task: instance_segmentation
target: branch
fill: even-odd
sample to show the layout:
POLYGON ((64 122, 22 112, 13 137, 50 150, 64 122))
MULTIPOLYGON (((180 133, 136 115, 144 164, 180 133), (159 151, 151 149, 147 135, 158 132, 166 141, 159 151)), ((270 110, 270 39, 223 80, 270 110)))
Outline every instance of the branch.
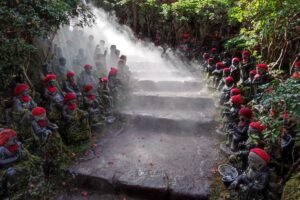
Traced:
POLYGON ((289 180, 293 173, 300 165, 300 157, 292 166, 285 177, 284 178, 282 182, 281 182, 283 186, 288 180, 289 180))

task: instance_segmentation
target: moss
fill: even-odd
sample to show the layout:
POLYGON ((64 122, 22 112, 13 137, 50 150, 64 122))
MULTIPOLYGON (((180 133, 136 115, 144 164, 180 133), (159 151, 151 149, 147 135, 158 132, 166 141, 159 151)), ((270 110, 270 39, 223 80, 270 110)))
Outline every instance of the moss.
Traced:
POLYGON ((300 172, 298 172, 290 178, 285 185, 284 188, 282 196, 282 200, 299 200, 300 198, 300 172))

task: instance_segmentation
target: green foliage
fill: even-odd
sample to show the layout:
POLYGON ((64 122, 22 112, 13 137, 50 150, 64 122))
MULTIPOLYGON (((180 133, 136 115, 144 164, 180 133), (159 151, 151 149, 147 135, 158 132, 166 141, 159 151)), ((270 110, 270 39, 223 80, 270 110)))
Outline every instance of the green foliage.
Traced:
MULTIPOLYGON (((266 91, 261 98, 261 103, 265 109, 263 113, 260 114, 259 119, 261 122, 268 126, 268 130, 264 132, 264 139, 265 143, 274 144, 280 145, 280 136, 284 134, 285 129, 284 128, 284 123, 292 118, 299 121, 300 119, 300 83, 291 78, 286 81, 282 82, 275 80, 268 84, 263 86, 262 89, 266 91), (285 119, 281 116, 286 113, 290 114, 289 115, 289 119, 285 119), (270 115, 269 110, 272 109, 273 115, 270 115)), ((300 130, 299 123, 297 129, 300 130)))
POLYGON ((0 78, 3 88, 10 82, 7 76, 22 71, 26 74, 28 69, 24 70, 30 63, 32 55, 36 53, 38 48, 33 41, 38 38, 46 40, 50 39, 51 34, 55 33, 58 28, 63 25, 69 24, 70 19, 73 17, 79 17, 80 20, 78 25, 89 24, 93 21, 93 16, 88 7, 79 0, 60 0, 52 1, 42 0, 38 1, 24 0, 13 0, 9 1, 0 1, 0 41, 1 45, 0 50, 0 74, 3 74, 0 78))
MULTIPOLYGON (((235 2, 234 6, 228 10, 230 22, 237 22, 242 23, 243 27, 240 32, 240 35, 246 36, 251 39, 254 38, 255 42, 248 43, 246 40, 245 45, 251 49, 258 45, 261 47, 263 55, 266 61, 270 62, 275 60, 279 57, 283 50, 288 48, 288 42, 298 37, 297 28, 300 24, 300 20, 299 11, 300 1, 294 0, 284 0, 280 1, 276 0, 267 0, 269 1, 261 0, 240 0, 235 2)), ((287 60, 289 55, 287 52, 278 63, 279 67, 286 61, 290 63, 294 60, 287 60)), ((293 51, 297 51, 297 49, 289 49, 293 51)))

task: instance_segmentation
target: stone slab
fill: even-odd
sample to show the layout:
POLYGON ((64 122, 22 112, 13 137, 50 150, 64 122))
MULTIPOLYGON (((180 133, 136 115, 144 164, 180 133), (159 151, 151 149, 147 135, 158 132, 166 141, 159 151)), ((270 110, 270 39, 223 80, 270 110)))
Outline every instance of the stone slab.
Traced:
MULTIPOLYGON (((215 147, 215 140, 208 136, 178 136, 163 132, 154 132, 136 129, 130 129, 116 135, 107 135, 99 142, 95 151, 96 157, 92 160, 84 161, 76 163, 70 170, 74 173, 89 179, 96 179, 105 180, 113 185, 116 192, 119 191, 144 197, 148 199, 168 199, 171 197, 175 199, 189 198, 194 199, 208 199, 210 191, 210 187, 213 169, 217 159, 217 151, 215 147)), ((94 189, 98 189, 96 184, 94 189)))

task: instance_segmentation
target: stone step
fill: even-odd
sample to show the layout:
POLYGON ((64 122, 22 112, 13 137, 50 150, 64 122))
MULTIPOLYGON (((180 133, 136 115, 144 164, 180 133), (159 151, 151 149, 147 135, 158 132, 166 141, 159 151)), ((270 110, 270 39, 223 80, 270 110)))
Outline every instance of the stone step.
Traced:
POLYGON ((80 192, 75 192, 64 194, 62 194, 54 198, 51 199, 56 200, 94 200, 144 200, 142 199, 132 198, 125 195, 109 194, 100 194, 96 191, 83 190, 80 192))
POLYGON ((178 92, 185 92, 198 91, 204 88, 205 85, 202 82, 198 81, 180 81, 176 80, 170 81, 161 81, 145 80, 141 80, 137 82, 135 88, 138 91, 159 91, 178 92))
POLYGON ((132 77, 139 80, 175 80, 173 81, 182 80, 193 80, 193 78, 186 73, 181 72, 177 71, 136 71, 132 72, 132 77))
POLYGON ((210 97, 210 93, 212 93, 205 88, 202 89, 197 91, 178 91, 180 92, 175 91, 171 92, 167 91, 137 91, 132 93, 132 95, 143 96, 147 96, 168 97, 178 97, 195 98, 200 98, 204 97, 206 98, 210 97))
POLYGON ((216 165, 218 157, 214 139, 208 136, 183 136, 171 135, 165 132, 151 131, 142 129, 130 128, 116 134, 108 133, 100 141, 94 151, 94 158, 80 161, 70 168, 70 172, 75 174, 78 186, 99 191, 107 191, 107 193, 119 193, 151 200, 184 200, 195 199, 200 200, 209 198, 213 175, 212 170, 216 165))
POLYGON ((191 97, 187 92, 186 96, 173 96, 159 95, 155 95, 155 93, 151 94, 145 95, 142 93, 135 93, 129 97, 128 102, 124 105, 127 110, 145 109, 154 110, 169 110, 174 111, 172 110, 185 111, 198 111, 200 110, 204 112, 206 111, 210 112, 210 110, 214 109, 214 102, 211 98, 205 97, 197 97, 199 98, 191 97))
POLYGON ((119 113, 120 115, 130 123, 131 123, 138 127, 149 130, 153 130, 160 131, 158 130, 173 131, 169 133, 176 134, 193 134, 192 131, 198 128, 201 134, 208 134, 215 125, 214 114, 210 110, 202 111, 204 110, 197 111, 165 110, 144 109, 128 110, 123 109, 119 113))

